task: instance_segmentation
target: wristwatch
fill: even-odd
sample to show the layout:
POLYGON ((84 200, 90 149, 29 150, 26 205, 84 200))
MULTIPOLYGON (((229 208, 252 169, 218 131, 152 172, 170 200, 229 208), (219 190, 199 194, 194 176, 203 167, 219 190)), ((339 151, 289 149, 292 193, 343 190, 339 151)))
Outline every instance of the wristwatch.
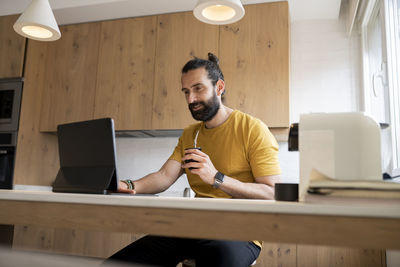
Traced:
POLYGON ((222 173, 218 171, 215 176, 214 178, 214 182, 213 187, 217 189, 217 187, 218 189, 223 182, 224 178, 225 175, 222 173))

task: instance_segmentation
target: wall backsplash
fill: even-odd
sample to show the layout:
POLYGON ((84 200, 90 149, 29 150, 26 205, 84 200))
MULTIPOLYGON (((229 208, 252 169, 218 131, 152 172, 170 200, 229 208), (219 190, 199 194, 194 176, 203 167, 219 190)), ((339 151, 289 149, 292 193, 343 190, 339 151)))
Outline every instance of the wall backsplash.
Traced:
MULTIPOLYGON (((166 137, 144 138, 132 138, 116 137, 117 161, 117 169, 118 175, 121 179, 125 179, 129 178, 135 180, 155 171, 159 170, 172 153, 178 141, 178 137, 166 137)), ((183 175, 166 191, 161 195, 167 195, 182 196, 184 188, 189 186, 185 175, 183 175)))
MULTIPOLYGON (((149 173, 156 171, 162 166, 172 153, 179 139, 175 137, 149 138, 122 138, 120 137, 116 139, 117 151, 117 162, 118 174, 121 179, 125 179, 130 178, 135 180, 144 176, 149 173)), ((298 152, 288 152, 288 147, 287 142, 280 142, 279 144, 280 150, 279 155, 282 171, 282 182, 298 182, 298 175, 299 171, 298 162, 298 152)), ((185 188, 189 186, 186 175, 183 175, 166 191, 161 194, 167 196, 182 196, 185 188)))

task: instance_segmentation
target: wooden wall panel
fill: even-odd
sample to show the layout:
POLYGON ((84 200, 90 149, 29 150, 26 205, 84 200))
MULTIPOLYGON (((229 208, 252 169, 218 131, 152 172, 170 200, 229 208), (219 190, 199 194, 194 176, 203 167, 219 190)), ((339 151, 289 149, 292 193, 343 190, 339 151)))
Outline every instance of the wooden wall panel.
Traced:
POLYGON ((11 15, 9 16, 0 16, 0 21, 0 78, 22 77, 23 71, 23 67, 25 48, 26 39, 19 35, 13 30, 13 25, 20 15, 11 15))
POLYGON ((305 245, 297 245, 297 267, 316 267, 320 266, 345 267, 377 267, 386 266, 382 264, 382 251, 377 249, 360 249, 336 247, 319 246, 305 245))
POLYGON ((226 83, 226 105, 244 111, 261 119, 270 127, 289 127, 289 27, 288 2, 270 3, 245 6, 246 14, 243 19, 236 23, 220 27, 220 60, 226 83))
POLYGON ((218 26, 205 24, 199 21, 194 17, 192 12, 185 12, 181 13, 169 14, 158 16, 155 78, 153 106, 152 129, 181 129, 195 122, 192 118, 183 94, 181 91, 181 70, 186 62, 196 56, 202 58, 207 58, 207 53, 212 52, 218 56, 218 43, 219 33, 218 26))
POLYGON ((265 267, 286 266, 296 266, 296 244, 270 243, 264 242, 259 258, 258 258, 255 267, 265 267))
POLYGON ((13 248, 18 249, 24 249, 36 251, 52 251, 54 246, 54 228, 46 228, 34 226, 15 226, 14 231, 14 237, 13 248))
POLYGON ((47 56, 47 43, 29 40, 27 49, 25 73, 25 78, 21 108, 20 119, 14 176, 14 184, 46 185, 50 185, 55 179, 59 166, 57 140, 56 136, 51 134, 43 134, 39 132, 40 114, 42 102, 43 89, 47 81, 47 74, 45 70, 45 64, 47 56))
POLYGON ((144 235, 142 234, 116 233, 87 231, 57 228, 50 228, 27 225, 22 226, 15 226, 13 248, 15 249, 39 251, 43 251, 70 255, 94 257, 101 258, 103 259, 109 257, 116 252, 132 242, 144 235))
POLYGON ((151 119, 154 79, 154 64, 156 37, 156 16, 148 16, 148 17, 109 21, 101 23, 101 34, 95 105, 94 118, 111 117, 115 120, 115 126, 117 130, 130 130, 151 129, 151 119))
POLYGON ((100 23, 89 23, 60 27, 62 38, 54 42, 48 43, 47 57, 45 70, 46 74, 46 81, 44 88, 40 125, 40 130, 46 132, 50 131, 55 132, 58 124, 89 119, 93 118, 98 56, 98 50, 100 34, 100 23))

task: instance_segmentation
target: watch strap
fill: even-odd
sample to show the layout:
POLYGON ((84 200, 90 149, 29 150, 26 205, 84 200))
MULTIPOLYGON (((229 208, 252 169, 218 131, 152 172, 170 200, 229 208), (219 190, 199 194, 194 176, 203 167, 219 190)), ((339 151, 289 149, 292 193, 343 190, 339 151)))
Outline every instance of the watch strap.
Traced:
POLYGON ((135 188, 134 182, 132 180, 128 179, 126 180, 122 180, 122 182, 126 183, 128 187, 129 190, 134 190, 135 188))

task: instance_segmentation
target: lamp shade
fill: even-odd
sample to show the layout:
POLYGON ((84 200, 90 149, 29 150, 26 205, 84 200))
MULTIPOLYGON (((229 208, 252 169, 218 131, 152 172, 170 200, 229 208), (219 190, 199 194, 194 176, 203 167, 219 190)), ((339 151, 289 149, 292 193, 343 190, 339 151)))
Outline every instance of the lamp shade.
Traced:
POLYGON ((28 7, 21 15, 15 23, 13 27, 16 32, 21 35, 28 38, 40 41, 54 41, 60 38, 61 34, 56 21, 48 0, 33 0, 28 7))
POLYGON ((193 11, 194 16, 199 20, 205 23, 219 25, 221 25, 233 23, 239 20, 244 16, 245 12, 240 0, 199 0, 196 6, 193 11))

